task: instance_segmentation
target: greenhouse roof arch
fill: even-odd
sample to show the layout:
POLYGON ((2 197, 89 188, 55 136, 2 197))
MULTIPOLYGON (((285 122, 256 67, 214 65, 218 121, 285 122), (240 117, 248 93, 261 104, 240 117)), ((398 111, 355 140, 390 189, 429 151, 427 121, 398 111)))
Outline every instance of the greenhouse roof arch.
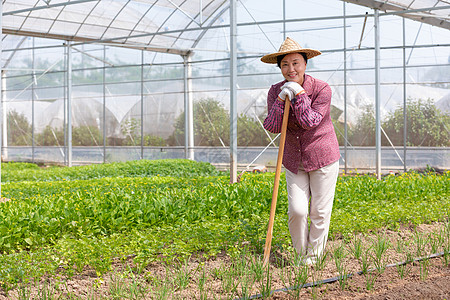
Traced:
MULTIPOLYGON (((4 34, 38 37, 86 43, 103 43, 158 52, 186 55, 195 48, 207 30, 212 26, 217 27, 216 23, 229 8, 231 2, 227 0, 141 0, 135 1, 123 0, 6 0, 3 3, 3 14, 2 27, 4 34)), ((395 14, 421 22, 444 28, 450 30, 450 0, 343 0, 347 2, 383 11, 387 14, 395 14)), ((228 28, 228 23, 223 26, 228 28)))
POLYGON ((141 0, 137 1, 97 0, 50 0, 46 1, 34 0, 14 0, 3 2, 3 15, 2 26, 3 34, 7 34, 54 39, 84 43, 103 43, 112 45, 172 54, 187 55, 198 42, 209 27, 228 9, 229 5, 226 0, 177 1, 173 0, 141 0))
POLYGON ((356 4, 384 11, 389 14, 390 13, 395 14, 417 21, 446 29, 450 29, 450 1, 446 0, 422 0, 418 1, 414 0, 345 0, 345 2, 356 4))

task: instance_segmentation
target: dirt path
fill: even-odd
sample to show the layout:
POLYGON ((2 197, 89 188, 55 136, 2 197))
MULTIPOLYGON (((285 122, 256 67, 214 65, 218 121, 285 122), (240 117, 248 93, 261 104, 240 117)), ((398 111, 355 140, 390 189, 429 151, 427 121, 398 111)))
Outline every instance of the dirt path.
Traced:
MULTIPOLYGON (((347 253, 343 261, 346 268, 346 274, 354 274, 348 279, 345 289, 341 287, 338 281, 331 283, 299 290, 274 292, 269 299, 409 299, 450 299, 450 256, 440 256, 407 264, 404 268, 390 267, 381 272, 375 271, 360 276, 356 273, 361 270, 361 259, 356 259, 351 253, 356 241, 361 240, 362 251, 372 252, 378 242, 387 241, 390 246, 383 255, 383 266, 405 261, 406 253, 416 254, 419 248, 416 243, 422 243, 424 253, 433 253, 433 241, 424 238, 442 236, 445 223, 432 225, 419 225, 414 231, 410 228, 404 228, 399 231, 389 231, 372 235, 357 236, 353 241, 334 240, 327 243, 329 254, 322 269, 317 270, 313 267, 308 267, 308 277, 305 282, 313 282, 314 278, 319 279, 331 278, 339 275, 334 257, 335 250, 342 245, 347 253), (423 238, 422 242, 418 237, 423 238)), ((186 264, 177 267, 154 263, 150 265, 139 275, 131 272, 132 262, 117 262, 114 266, 114 271, 98 279, 93 270, 87 270, 82 274, 69 279, 62 278, 58 280, 54 278, 43 280, 37 285, 23 287, 6 293, 0 293, 0 299, 57 299, 59 295, 63 299, 226 299, 241 299, 246 275, 252 272, 230 273, 234 269, 238 268, 239 261, 223 254, 211 259, 192 259, 186 264), (235 286, 234 290, 227 285, 226 281, 235 286), (48 298, 50 294, 55 298, 48 298), (223 274, 229 274, 228 278, 223 274)), ((286 270, 295 270, 289 263, 283 266, 279 263, 285 259, 285 253, 274 253, 270 266, 270 289, 273 291, 285 289, 292 286, 285 278, 286 270)), ((247 295, 253 296, 263 293, 262 281, 255 280, 247 288, 247 295)), ((445 235, 445 243, 449 243, 448 229, 445 235)), ((246 268, 251 268, 252 264, 247 261, 246 268)), ((438 249, 442 249, 442 245, 434 244, 438 249)))
MULTIPOLYGON (((434 259, 430 261, 427 279, 420 278, 420 268, 418 265, 412 266, 410 274, 403 279, 400 279, 396 267, 387 269, 383 274, 377 277, 371 290, 366 290, 366 278, 362 275, 357 275, 349 279, 348 286, 345 290, 342 290, 338 282, 320 287, 317 291, 313 292, 311 288, 306 289, 300 293, 299 299, 312 299, 315 292, 317 299, 359 299, 382 300, 386 299, 393 300, 416 299, 450 299, 450 267, 443 267, 442 262, 438 259, 434 259)), ((278 292, 273 295, 272 299, 298 299, 285 292, 278 292)))

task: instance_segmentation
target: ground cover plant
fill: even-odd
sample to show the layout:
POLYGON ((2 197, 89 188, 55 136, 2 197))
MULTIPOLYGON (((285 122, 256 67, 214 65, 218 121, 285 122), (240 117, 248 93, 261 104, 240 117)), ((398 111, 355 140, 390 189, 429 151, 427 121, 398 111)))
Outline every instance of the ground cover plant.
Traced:
MULTIPOLYGON (((195 290, 194 300, 212 298, 210 282, 211 278, 221 283, 214 297, 229 299, 248 296, 256 292, 267 298, 276 283, 272 280, 275 266, 285 265, 283 278, 287 285, 298 285, 312 279, 317 280, 328 274, 293 268, 296 259, 292 252, 287 224, 287 197, 282 179, 272 242, 275 260, 270 269, 263 269, 260 259, 264 245, 274 177, 272 173, 244 175, 239 184, 230 185, 228 177, 208 164, 182 160, 143 161, 65 168, 40 168, 31 164, 2 164, 2 177, 7 182, 2 185, 2 197, 9 199, 0 204, 0 283, 4 293, 19 290, 26 294, 29 286, 39 286, 39 291, 56 288, 54 284, 42 285, 42 278, 64 278, 65 282, 88 271, 99 287, 105 281, 110 282, 106 294, 129 293, 148 295, 158 299, 175 295, 182 297, 185 290, 195 290), (225 257, 229 265, 207 266, 218 257, 225 257), (117 276, 111 276, 119 264, 121 269, 117 276), (187 262, 197 262, 194 269, 187 262)), ((406 225, 414 227, 435 222, 444 222, 434 237, 418 235, 413 239, 417 251, 398 255, 409 259, 431 253, 443 252, 448 266, 449 255, 448 218, 450 207, 450 171, 442 174, 410 172, 377 180, 373 176, 354 173, 349 176, 339 176, 329 237, 344 244, 331 250, 328 258, 341 276, 351 273, 351 269, 346 261, 351 257, 359 262, 356 267, 367 272, 365 289, 370 290, 387 263, 386 252, 390 249, 404 247, 379 237, 365 243, 355 238, 357 234, 377 233, 381 230, 397 231, 406 225), (367 271, 375 268, 377 273, 367 271)), ((420 265, 421 275, 426 278, 430 266, 424 263, 420 265)), ((310 294, 313 298, 320 293, 320 286, 311 290, 310 294)), ((398 266, 399 274, 408 274, 408 267, 398 266)), ((339 284, 344 288, 350 284, 343 277, 339 284)))
POLYGON ((166 159, 154 161, 146 160, 132 161, 95 165, 80 166, 69 168, 54 166, 43 168, 31 163, 2 163, 2 182, 41 181, 78 180, 85 180, 108 177, 119 177, 123 178, 128 177, 176 176, 182 177, 212 176, 221 174, 211 164, 186 160, 174 160, 166 159))

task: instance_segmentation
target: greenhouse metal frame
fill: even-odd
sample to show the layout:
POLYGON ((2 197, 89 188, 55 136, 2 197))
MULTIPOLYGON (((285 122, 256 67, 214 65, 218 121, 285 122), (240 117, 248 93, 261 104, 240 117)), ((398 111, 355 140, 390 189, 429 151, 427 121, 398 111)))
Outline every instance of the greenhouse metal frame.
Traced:
MULTIPOLYGON (((186 158, 228 165, 231 183, 237 181, 238 163, 247 168, 256 162, 267 165, 277 155, 272 136, 268 145, 238 147, 238 119, 242 111, 243 91, 248 93, 245 107, 254 107, 254 115, 261 110, 264 102, 255 103, 279 77, 278 71, 259 66, 259 58, 277 47, 286 36, 303 36, 303 32, 322 32, 339 30, 342 41, 333 42, 339 47, 320 47, 321 40, 312 46, 321 50, 328 57, 339 57, 336 63, 312 68, 311 73, 331 78, 337 73, 342 74, 341 82, 330 83, 341 96, 343 109, 341 117, 344 129, 340 134, 344 141, 341 153, 341 166, 346 173, 350 169, 373 169, 379 177, 384 169, 399 168, 382 164, 382 153, 388 153, 400 162, 402 169, 431 166, 447 169, 450 163, 448 146, 415 148, 408 145, 406 106, 408 86, 420 84, 408 82, 407 71, 416 69, 439 68, 444 76, 437 82, 425 82, 422 86, 443 85, 443 90, 433 91, 448 103, 450 96, 450 60, 442 63, 424 63, 408 65, 413 51, 442 49, 443 54, 449 53, 450 1, 376 1, 364 0, 342 1, 328 0, 340 13, 293 16, 288 15, 293 1, 285 0, 276 2, 280 9, 276 16, 257 18, 258 10, 251 10, 252 1, 221 0, 179 1, 170 0, 148 1, 107 1, 89 0, 67 1, 23 1, 2 1, 2 27, 4 35, 2 46, 2 152, 4 160, 61 162, 69 166, 73 164, 149 158, 186 158), (195 145, 194 134, 194 101, 211 95, 220 98, 229 112, 229 144, 219 138, 222 146, 206 147, 195 145), (349 113, 348 109, 349 87, 373 85, 373 95, 365 98, 373 100, 375 119, 375 143, 373 150, 361 149, 348 142, 349 113), (381 126, 383 97, 380 86, 389 84, 380 77, 383 71, 401 71, 401 80, 396 79, 390 99, 401 85, 403 112, 403 147, 394 146, 381 126), (159 97, 168 102, 178 96, 184 119, 184 139, 182 145, 160 146, 146 146, 144 132, 152 128, 159 132, 173 126, 175 111, 167 111, 172 123, 145 123, 152 116, 158 114, 156 118, 164 118, 162 113, 169 105, 148 103, 159 97), (98 105, 97 126, 101 131, 102 141, 96 141, 96 146, 77 146, 77 151, 84 151, 89 158, 94 151, 101 159, 73 159, 72 131, 74 115, 88 115, 92 103, 98 105), (36 110, 36 105, 53 104, 61 99, 63 120, 58 121, 63 127, 64 143, 48 147, 36 145, 39 119, 51 117, 36 110), (24 107, 22 111, 30 110, 31 143, 21 146, 8 145, 7 107, 21 101, 24 107), (382 19, 396 16, 401 22, 402 41, 383 44, 382 19), (138 132, 138 140, 128 147, 112 145, 106 138, 123 135, 123 121, 138 132), (438 29, 444 42, 416 43, 423 25, 438 29), (54 51, 59 54, 59 60, 54 61, 44 69, 38 69, 37 55, 54 51), (408 165, 407 151, 422 156, 437 153, 437 160, 408 165), (347 75, 352 71, 373 75, 373 83, 351 83, 347 75), (356 53, 367 53, 367 65, 350 67, 349 57, 356 53), (401 50, 401 63, 383 64, 383 52, 391 54, 401 50), (407 41, 405 23, 420 24, 414 40, 407 41), (350 153, 366 159, 374 155, 375 163, 367 167, 357 161, 351 163, 350 153), (357 21, 359 26, 352 35, 360 35, 357 45, 354 38, 350 47, 348 37, 352 19, 357 21), (260 85, 241 86, 241 82, 248 78, 262 78, 260 85), (113 103, 127 103, 130 112, 114 112, 113 103), (41 87, 40 81, 52 76, 59 85, 41 87), (262 45, 245 44, 251 35, 240 33, 254 29, 255 41, 262 45), (119 70, 127 70, 133 80, 120 81, 119 70), (98 76, 93 82, 80 82, 84 73, 98 76), (114 133, 106 121, 118 115, 114 133), (74 106, 74 87, 79 98, 86 100, 74 106), (384 133, 390 145, 382 149, 381 139, 384 133), (119 93, 128 86, 136 92, 127 95, 119 93), (119 60, 130 54, 134 58, 124 63, 119 60), (25 65, 24 69, 10 68, 10 64, 25 65), (149 75, 154 69, 160 70, 156 78, 149 75), (169 85, 175 90, 157 89, 164 85, 169 85), (74 68, 74 55, 78 55, 78 67, 74 68), (83 89, 93 89, 95 93, 81 93, 83 89), (38 156, 38 150, 46 152, 48 156, 38 156), (303 29, 302 24, 313 24, 311 28, 303 29), (106 77, 119 77, 117 83, 106 77), (350 7, 358 13, 347 14, 350 7), (56 94, 46 98, 47 91, 56 94), (75 84, 73 74, 83 74, 77 77, 75 84), (223 33, 222 40, 217 36, 217 32, 223 33), (83 65, 83 59, 89 60, 89 64, 83 65), (221 63, 221 70, 213 69, 221 63), (165 74, 169 68, 174 74, 165 74), (20 59, 21 53, 28 53, 20 59), (370 39, 366 46, 365 39, 370 39)), ((311 1, 300 1, 300 5, 319 5, 311 1)), ((212 131, 217 131, 209 119, 212 131)), ((444 124, 448 134, 448 124, 444 124)))

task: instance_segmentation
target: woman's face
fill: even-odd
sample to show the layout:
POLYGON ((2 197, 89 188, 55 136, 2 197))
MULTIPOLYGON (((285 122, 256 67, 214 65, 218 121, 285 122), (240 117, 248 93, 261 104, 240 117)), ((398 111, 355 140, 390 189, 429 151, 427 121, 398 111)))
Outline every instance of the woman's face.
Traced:
POLYGON ((292 53, 285 56, 281 61, 280 66, 282 74, 287 81, 291 81, 299 83, 301 85, 303 84, 305 71, 306 67, 306 63, 303 57, 300 53, 292 53))

